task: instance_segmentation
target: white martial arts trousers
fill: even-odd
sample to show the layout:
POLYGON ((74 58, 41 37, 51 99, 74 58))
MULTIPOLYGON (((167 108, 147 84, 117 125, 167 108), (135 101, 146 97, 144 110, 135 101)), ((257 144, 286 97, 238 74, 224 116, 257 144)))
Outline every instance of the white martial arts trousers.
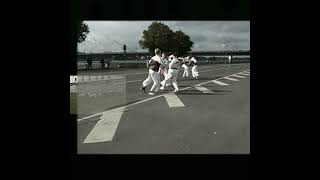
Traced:
POLYGON ((153 83, 153 84, 150 90, 150 92, 157 92, 159 88, 160 84, 160 74, 157 72, 150 69, 149 70, 149 74, 147 78, 143 81, 143 87, 145 87, 151 83, 152 81, 153 83))
POLYGON ((188 77, 189 75, 189 67, 184 64, 182 66, 184 69, 183 77, 188 77))
POLYGON ((194 65, 191 70, 192 72, 192 77, 198 77, 199 75, 198 71, 197 70, 197 65, 194 65))
MULTIPOLYGON (((168 69, 165 68, 163 72, 164 77, 166 78, 166 77, 168 74, 168 69)), ((168 79, 167 83, 166 81, 166 86, 170 86, 171 84, 171 79, 168 79)), ((165 79, 163 81, 161 81, 161 85, 164 86, 165 79)))
POLYGON ((178 75, 178 69, 169 69, 168 72, 167 76, 165 76, 164 85, 166 85, 166 84, 170 79, 172 83, 172 84, 177 92, 179 90, 178 87, 177 80, 176 82, 178 75))

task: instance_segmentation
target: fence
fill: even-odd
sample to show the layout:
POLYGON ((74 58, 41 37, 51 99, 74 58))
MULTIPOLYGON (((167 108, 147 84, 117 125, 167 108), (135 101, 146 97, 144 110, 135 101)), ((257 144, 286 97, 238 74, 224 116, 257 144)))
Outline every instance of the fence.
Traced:
MULTIPOLYGON (((114 60, 109 63, 105 63, 105 65, 104 69, 108 69, 127 68, 141 68, 146 67, 147 63, 147 61, 143 60, 114 60)), ((227 57, 213 58, 209 59, 203 58, 199 58, 195 57, 197 60, 199 65, 214 64, 226 64, 228 63, 228 59, 227 57)), ((93 70, 102 69, 100 61, 92 61, 92 64, 91 69, 87 68, 89 67, 87 62, 85 61, 78 61, 77 66, 77 70, 82 71, 87 70, 93 70)), ((250 63, 250 56, 246 57, 234 57, 231 62, 231 64, 248 63, 250 63)))

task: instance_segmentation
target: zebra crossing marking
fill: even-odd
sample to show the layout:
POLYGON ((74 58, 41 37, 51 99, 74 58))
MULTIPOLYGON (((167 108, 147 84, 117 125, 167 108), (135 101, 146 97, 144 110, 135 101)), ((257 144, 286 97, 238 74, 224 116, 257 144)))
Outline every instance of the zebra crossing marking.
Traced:
POLYGON ((168 93, 170 94, 165 94, 164 96, 170 108, 177 107, 185 107, 185 106, 182 102, 178 97, 177 95, 173 93, 168 93))
POLYGON ((234 81, 238 81, 240 80, 228 77, 225 77, 223 78, 229 80, 234 81))
POLYGON ((195 88, 204 93, 214 93, 214 92, 202 86, 195 86, 195 88))
POLYGON ((229 85, 229 84, 221 82, 221 81, 214 80, 210 81, 220 85, 229 85))
POLYGON ((245 76, 241 76, 236 74, 233 74, 229 76, 233 76, 241 78, 247 78, 245 76))
MULTIPOLYGON (((114 109, 92 115, 79 119, 78 121, 90 118, 101 114, 100 120, 96 124, 87 137, 83 143, 95 143, 99 142, 112 141, 113 138, 118 126, 125 108, 138 104, 155 99, 159 97, 164 96, 167 102, 169 107, 183 107, 185 106, 176 94, 172 93, 168 93, 156 96, 140 101, 127 105, 114 109)), ((220 85, 228 85, 228 84, 217 80, 222 79, 226 79, 234 81, 239 81, 239 80, 228 77, 232 75, 227 76, 222 77, 192 86, 189 86, 181 89, 180 91, 188 89, 194 87, 198 90, 204 93, 214 93, 214 92, 204 87, 200 86, 200 85, 208 83, 213 82, 220 85)), ((240 75, 232 74, 237 77, 240 75)), ((103 75, 100 79, 105 78, 103 75)), ((240 77, 246 78, 244 76, 240 76, 240 77)))

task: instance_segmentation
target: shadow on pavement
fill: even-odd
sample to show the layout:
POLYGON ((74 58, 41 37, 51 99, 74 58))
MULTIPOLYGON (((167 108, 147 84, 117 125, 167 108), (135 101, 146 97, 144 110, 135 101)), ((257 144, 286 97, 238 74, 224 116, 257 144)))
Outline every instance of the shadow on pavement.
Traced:
MULTIPOLYGON (((193 92, 204 93, 198 90, 182 90, 179 92, 183 93, 181 92, 193 92)), ((211 91, 216 92, 233 92, 231 91, 217 90, 213 90, 215 89, 211 90, 211 91)))
POLYGON ((206 93, 192 92, 194 93, 190 92, 178 92, 177 95, 226 95, 222 93, 206 93))
POLYGON ((194 78, 188 78, 182 79, 178 79, 178 83, 180 81, 186 81, 201 80, 213 80, 217 78, 222 78, 220 77, 200 77, 196 79, 194 78))

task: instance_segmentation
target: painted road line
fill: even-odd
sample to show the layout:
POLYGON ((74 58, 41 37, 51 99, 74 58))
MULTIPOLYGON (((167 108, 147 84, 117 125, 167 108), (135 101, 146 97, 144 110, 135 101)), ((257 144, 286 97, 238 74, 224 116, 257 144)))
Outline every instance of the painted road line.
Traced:
POLYGON ((224 77, 224 79, 225 79, 233 81, 239 81, 239 80, 232 78, 228 77, 224 77))
POLYGON ((229 85, 220 81, 214 80, 210 81, 220 85, 229 85))
MULTIPOLYGON (((112 74, 109 75, 115 75, 126 76, 135 75, 144 74, 148 74, 148 71, 144 72, 139 72, 135 73, 123 74, 115 74, 117 73, 111 72, 109 73, 115 73, 114 74, 112 74)), ((226 66, 224 65, 219 65, 215 66, 207 67, 200 68, 201 66, 199 68, 199 70, 213 68, 226 66)), ((232 66, 245 66, 247 65, 238 64, 236 64, 234 65, 232 66)))
POLYGON ((185 106, 177 96, 176 94, 172 93, 168 94, 164 94, 164 98, 165 97, 168 104, 170 108, 177 107, 183 107, 185 106))
MULTIPOLYGON (((166 94, 161 94, 163 95, 159 95, 148 98, 134 103, 124 106, 121 107, 128 107, 143 103, 144 102, 150 101, 154 99, 156 99, 165 95, 166 94)), ((99 113, 88 116, 78 119, 77 120, 77 121, 81 121, 87 119, 103 114, 105 112, 100 112, 102 113, 99 113)), ((200 86, 204 84, 207 84, 213 81, 211 80, 204 82, 194 85, 195 86, 200 86)), ((192 87, 190 86, 180 89, 180 91, 189 89, 192 87)), ((223 79, 225 77, 222 77, 214 79, 215 80, 223 79)))
MULTIPOLYGON (((108 80, 108 76, 124 76, 135 75, 144 74, 148 74, 148 71, 139 73, 121 74, 115 74, 105 75, 104 74, 103 79, 108 80)), ((201 72, 201 70, 206 69, 221 67, 223 67, 226 65, 220 65, 216 66, 208 67, 199 68, 199 72, 201 72)), ((236 66, 242 67, 249 66, 245 64, 244 65, 242 64, 237 64, 232 66, 233 67, 238 67, 236 66)), ((216 70, 222 70, 220 69, 213 69, 216 70)), ((81 76, 86 76, 84 75, 78 75, 81 76)), ((224 69, 228 69, 226 68, 221 68, 224 69)), ((210 72, 208 71, 203 71, 206 72, 210 72)))
POLYGON ((99 142, 112 141, 114 135, 118 126, 120 120, 124 111, 125 107, 119 107, 121 108, 112 109, 114 110, 105 111, 100 118, 101 119, 97 122, 95 126, 88 135, 83 143, 94 143, 99 142))
MULTIPOLYGON (((137 82, 141 82, 145 80, 143 79, 141 80, 136 80, 124 82, 112 83, 115 84, 119 84, 128 83, 137 82)), ((227 69, 229 68, 219 68, 221 69, 216 69, 204 71, 199 71, 200 73, 211 72, 215 70, 220 70, 227 69)))
POLYGON ((245 73, 238 73, 236 74, 245 75, 249 75, 251 74, 245 73))
POLYGON ((236 75, 238 74, 233 74, 229 76, 233 76, 241 78, 245 78, 247 77, 236 75))
POLYGON ((214 93, 214 92, 204 87, 200 86, 195 86, 195 88, 204 93, 214 93))
POLYGON ((115 84, 121 84, 134 82, 138 82, 138 81, 142 82, 144 80, 135 80, 131 81, 124 82, 112 83, 115 84))
POLYGON ((101 115, 104 113, 102 112, 100 113, 99 113, 88 116, 78 119, 77 120, 78 122, 83 120, 91 118, 96 116, 101 115))
MULTIPOLYGON (((145 80, 135 80, 131 81, 123 82, 112 83, 116 85, 117 84, 131 83, 134 82, 142 82, 145 80)), ((209 70, 205 71, 198 71, 201 73, 207 72, 211 72, 214 70, 209 70)), ((220 69, 213 69, 216 70, 222 70, 220 69)), ((225 69, 227 68, 223 68, 221 69, 225 69)))

